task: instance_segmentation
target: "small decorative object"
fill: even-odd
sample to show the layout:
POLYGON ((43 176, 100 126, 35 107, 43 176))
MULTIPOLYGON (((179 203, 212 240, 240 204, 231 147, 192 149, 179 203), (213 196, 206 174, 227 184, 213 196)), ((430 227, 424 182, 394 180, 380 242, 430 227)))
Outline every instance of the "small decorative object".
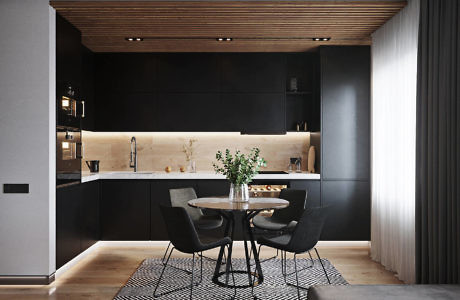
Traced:
POLYGON ((248 183, 252 181, 253 177, 258 174, 259 168, 266 165, 266 161, 259 156, 260 152, 259 148, 253 148, 248 155, 243 154, 238 150, 232 155, 229 149, 225 149, 225 156, 220 150, 216 154, 217 162, 221 162, 222 166, 220 166, 216 163, 213 163, 214 170, 218 173, 225 175, 230 182, 231 183, 229 195, 229 200, 235 202, 249 202, 249 196, 248 183))
POLYGON ((306 131, 307 131, 308 127, 307 129, 307 123, 305 120, 303 123, 303 130, 306 131))
POLYGON ((315 173, 315 159, 316 153, 315 146, 310 146, 308 153, 307 170, 308 173, 315 173))
POLYGON ((295 92, 297 92, 298 88, 297 79, 296 77, 292 77, 291 79, 290 77, 290 91, 295 92))
POLYGON ((183 145, 183 149, 182 152, 184 152, 186 157, 186 161, 188 162, 187 171, 191 173, 195 173, 196 171, 196 164, 194 160, 193 161, 194 155, 194 142, 198 141, 195 139, 190 139, 188 143, 183 145))
POLYGON ((172 170, 173 169, 169 166, 168 165, 165 169, 165 172, 170 173, 172 170))
POLYGON ((300 131, 300 126, 301 126, 298 122, 296 125, 296 130, 297 132, 300 131))
POLYGON ((180 172, 182 172, 182 173, 186 171, 185 167, 184 166, 180 166, 180 172))

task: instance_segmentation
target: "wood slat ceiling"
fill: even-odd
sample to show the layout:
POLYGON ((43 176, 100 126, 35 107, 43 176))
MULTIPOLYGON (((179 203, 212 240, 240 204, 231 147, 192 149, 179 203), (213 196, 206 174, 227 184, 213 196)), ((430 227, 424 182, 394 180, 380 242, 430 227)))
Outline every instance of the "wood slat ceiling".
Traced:
POLYGON ((83 44, 95 52, 299 52, 312 50, 323 44, 332 45, 369 45, 371 41, 371 34, 405 6, 407 1, 242 1, 66 1, 51 1, 51 5, 63 16, 81 31, 83 44), (331 37, 329 42, 313 42, 312 37, 331 37), (143 37, 143 42, 128 42, 125 37, 143 37), (234 40, 230 42, 217 42, 215 37, 230 37, 234 40))

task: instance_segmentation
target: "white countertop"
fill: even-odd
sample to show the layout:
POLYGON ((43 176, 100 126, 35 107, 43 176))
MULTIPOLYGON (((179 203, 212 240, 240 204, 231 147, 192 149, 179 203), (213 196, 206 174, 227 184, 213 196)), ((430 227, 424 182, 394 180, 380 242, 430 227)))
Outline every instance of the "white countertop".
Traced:
MULTIPOLYGON (((209 171, 201 171, 194 173, 190 173, 172 172, 168 173, 160 171, 141 171, 137 172, 129 171, 117 171, 113 172, 102 172, 96 173, 82 172, 82 183, 102 179, 225 179, 225 176, 209 171)), ((257 174, 254 179, 264 179, 297 180, 320 180, 320 174, 315 174, 303 172, 301 173, 277 174, 257 174)))

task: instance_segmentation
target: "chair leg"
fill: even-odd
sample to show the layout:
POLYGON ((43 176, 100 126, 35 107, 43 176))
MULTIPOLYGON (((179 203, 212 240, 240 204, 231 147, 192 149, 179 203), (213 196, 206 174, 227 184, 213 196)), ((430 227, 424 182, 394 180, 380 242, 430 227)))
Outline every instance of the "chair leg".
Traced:
POLYGON ((327 279, 329 284, 331 284, 330 280, 323 264, 320 256, 319 255, 319 254, 316 248, 314 248, 315 251, 318 258, 320 262, 322 267, 327 279))
POLYGON ((300 291, 298 277, 297 265, 296 256, 298 254, 294 254, 294 258, 295 272, 296 282, 296 286, 297 290, 298 298, 300 300, 300 291))
POLYGON ((194 278, 194 271, 195 257, 195 253, 193 253, 192 260, 192 267, 191 276, 190 293, 190 300, 194 299, 193 298, 193 294, 194 278))
MULTIPOLYGON (((172 253, 174 249, 174 247, 173 247, 170 252, 168 256, 165 264, 164 265, 161 273, 157 283, 153 294, 154 298, 158 297, 161 295, 157 295, 156 292, 159 286, 162 279, 163 275, 168 263, 172 253)), ((169 249, 169 244, 168 247, 169 249)))
POLYGON ((165 259, 171 244, 171 242, 169 242, 166 250, 164 254, 162 260, 163 265, 165 260, 165 259))
MULTIPOLYGON (((234 289, 234 294, 233 299, 237 298, 236 297, 236 292, 237 294, 236 287, 236 282, 234 277, 233 266, 231 260, 230 260, 227 262, 230 266, 230 272, 232 276, 233 283, 234 289)), ((228 244, 227 249, 228 253, 230 251, 230 247, 228 244)))

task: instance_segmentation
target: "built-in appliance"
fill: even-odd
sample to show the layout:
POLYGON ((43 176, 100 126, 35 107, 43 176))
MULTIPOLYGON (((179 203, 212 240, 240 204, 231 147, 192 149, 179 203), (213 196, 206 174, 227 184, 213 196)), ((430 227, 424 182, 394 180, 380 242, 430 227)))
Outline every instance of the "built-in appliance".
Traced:
POLYGON ((58 125, 56 128, 57 131, 56 136, 56 184, 58 187, 71 184, 76 184, 81 182, 81 165, 82 153, 81 132, 80 128, 67 127, 58 125))
POLYGON ((79 94, 77 91, 76 87, 69 83, 64 84, 59 84, 57 91, 57 125, 64 126, 76 128, 80 128, 80 124, 81 118, 85 118, 85 101, 79 98, 79 94))

